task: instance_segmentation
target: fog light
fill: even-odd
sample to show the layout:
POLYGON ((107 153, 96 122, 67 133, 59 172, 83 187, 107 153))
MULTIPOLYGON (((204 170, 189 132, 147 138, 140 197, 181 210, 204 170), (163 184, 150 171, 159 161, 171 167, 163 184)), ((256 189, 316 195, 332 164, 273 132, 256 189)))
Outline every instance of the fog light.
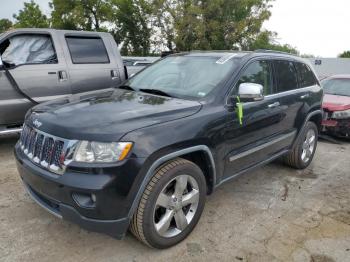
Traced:
POLYGON ((73 193, 72 196, 73 200, 77 203, 77 205, 83 208, 94 208, 96 205, 96 195, 94 194, 87 194, 77 193, 73 193))

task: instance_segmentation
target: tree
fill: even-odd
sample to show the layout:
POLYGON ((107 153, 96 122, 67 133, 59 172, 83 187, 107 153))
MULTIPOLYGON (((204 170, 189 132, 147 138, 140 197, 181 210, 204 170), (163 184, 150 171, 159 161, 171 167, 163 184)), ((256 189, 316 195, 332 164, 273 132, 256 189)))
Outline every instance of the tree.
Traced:
POLYGON ((343 53, 339 55, 339 58, 350 58, 350 51, 344 51, 343 53))
POLYGON ((14 14, 13 16, 16 21, 14 26, 17 28, 31 28, 29 27, 38 28, 45 28, 49 27, 49 22, 47 18, 42 12, 40 9, 39 5, 38 5, 32 0, 29 2, 25 2, 24 5, 24 9, 20 10, 18 14, 14 14))
POLYGON ((115 29, 117 31, 121 41, 123 42, 121 50, 123 55, 148 56, 150 52, 152 31, 150 27, 150 15, 152 12, 152 8, 150 4, 145 0, 112 0, 115 7, 113 14, 115 29))
POLYGON ((10 29, 13 25, 11 21, 7 19, 0 19, 0 34, 10 29))
POLYGON ((269 18, 271 14, 269 10, 271 0, 177 0, 154 0, 153 3, 157 8, 155 14, 156 19, 159 30, 163 35, 164 43, 169 49, 175 48, 182 51, 186 51, 196 49, 240 49, 245 47, 255 39, 260 32, 263 22, 269 18), (165 21, 169 24, 164 26, 165 21))
POLYGON ((277 35, 277 33, 264 30, 266 31, 263 31, 254 39, 245 47, 245 49, 250 50, 265 49, 278 51, 285 52, 293 54, 299 54, 299 51, 295 48, 287 44, 282 45, 280 44, 276 41, 277 35))
POLYGON ((53 9, 51 13, 52 27, 60 29, 84 30, 91 31, 107 31, 107 28, 103 26, 104 23, 110 20, 113 9, 111 5, 110 0, 54 0, 50 3, 50 7, 53 9))
POLYGON ((113 35, 118 45, 122 43, 122 54, 127 55, 148 55, 150 51, 150 44, 151 32, 149 19, 151 11, 151 6, 147 0, 52 0, 49 6, 53 9, 51 15, 52 27, 62 29, 82 30, 93 31, 108 31, 113 35))

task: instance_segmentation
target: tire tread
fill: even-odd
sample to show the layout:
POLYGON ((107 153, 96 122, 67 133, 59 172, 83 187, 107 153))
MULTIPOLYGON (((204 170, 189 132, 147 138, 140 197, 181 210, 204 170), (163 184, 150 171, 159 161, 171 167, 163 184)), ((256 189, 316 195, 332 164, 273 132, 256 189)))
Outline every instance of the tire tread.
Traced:
POLYGON ((130 228, 131 233, 139 240, 151 248, 152 246, 147 240, 144 233, 143 229, 143 225, 144 217, 143 217, 146 204, 150 195, 159 181, 170 169, 174 168, 179 165, 190 164, 194 165, 193 163, 185 159, 180 158, 176 158, 165 163, 156 169, 154 176, 150 180, 145 189, 143 193, 137 209, 131 221, 130 228))

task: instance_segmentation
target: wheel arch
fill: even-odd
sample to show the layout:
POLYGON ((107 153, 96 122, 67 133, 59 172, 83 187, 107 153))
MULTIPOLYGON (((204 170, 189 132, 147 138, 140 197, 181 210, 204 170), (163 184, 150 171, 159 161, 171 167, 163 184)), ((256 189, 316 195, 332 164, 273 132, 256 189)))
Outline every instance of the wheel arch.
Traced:
POLYGON ((186 159, 194 163, 199 166, 205 176, 207 182, 208 190, 208 195, 213 191, 216 181, 216 170, 215 165, 214 158, 211 151, 208 146, 204 145, 195 146, 179 150, 176 151, 163 156, 154 161, 146 173, 139 188, 130 210, 128 215, 129 219, 131 219, 136 210, 143 193, 147 185, 151 179, 156 169, 163 164, 168 161, 180 157, 186 159))
POLYGON ((303 131, 305 127, 309 121, 310 121, 316 124, 317 127, 320 133, 321 129, 321 125, 323 113, 322 110, 316 110, 311 112, 310 112, 305 119, 305 120, 301 128, 300 129, 296 138, 294 141, 293 146, 293 148, 298 141, 299 141, 300 137, 302 134, 302 129, 303 131))

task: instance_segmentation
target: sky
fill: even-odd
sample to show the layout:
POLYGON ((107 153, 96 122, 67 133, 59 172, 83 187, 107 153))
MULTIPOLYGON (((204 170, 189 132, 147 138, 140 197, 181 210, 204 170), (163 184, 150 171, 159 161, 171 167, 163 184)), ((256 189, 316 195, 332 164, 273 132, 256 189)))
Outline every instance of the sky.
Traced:
POLYGON ((280 43, 287 43, 297 48, 303 54, 312 54, 316 56, 327 57, 335 57, 346 50, 350 50, 350 34, 349 30, 350 20, 350 0, 276 0, 272 9, 272 15, 269 21, 265 22, 264 27, 269 30, 277 32, 280 43))
MULTIPOLYGON (((303 54, 310 54, 322 57, 334 57, 346 50, 350 50, 350 33, 348 29, 350 22, 350 0, 274 0, 272 10, 272 15, 270 20, 264 23, 264 28, 278 33, 278 42, 282 44, 289 44, 299 50, 303 54)), ((0 18, 7 18, 12 19, 12 15, 22 8, 25 0, 0 0, 0 18)), ((49 0, 35 0, 41 7, 45 14, 49 15, 50 11, 48 4, 49 0)))

